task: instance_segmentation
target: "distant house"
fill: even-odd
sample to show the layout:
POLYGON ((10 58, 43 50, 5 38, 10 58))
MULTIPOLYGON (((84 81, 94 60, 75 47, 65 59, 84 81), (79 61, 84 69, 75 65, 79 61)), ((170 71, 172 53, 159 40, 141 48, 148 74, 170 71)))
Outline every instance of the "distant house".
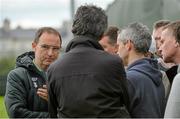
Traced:
POLYGON ((19 54, 20 53, 27 51, 31 49, 31 43, 34 36, 34 34, 36 30, 37 29, 22 29, 20 26, 15 29, 11 29, 10 26, 10 20, 6 19, 5 19, 3 23, 3 27, 1 28, 0 29, 0 55, 3 56, 15 55, 15 56, 19 54))
MULTIPOLYGON (((7 19, 5 19, 3 23, 3 27, 1 28, 0 29, 0 56, 7 56, 12 55, 16 56, 24 52, 31 50, 31 44, 33 40, 35 33, 38 30, 36 29, 24 29, 20 27, 20 26, 15 29, 11 29, 10 26, 10 21, 7 19)), ((63 49, 66 46, 70 39, 71 34, 70 33, 70 26, 68 22, 64 22, 66 23, 63 26, 63 28, 59 28, 57 29, 60 33, 62 37, 63 43, 63 49)))

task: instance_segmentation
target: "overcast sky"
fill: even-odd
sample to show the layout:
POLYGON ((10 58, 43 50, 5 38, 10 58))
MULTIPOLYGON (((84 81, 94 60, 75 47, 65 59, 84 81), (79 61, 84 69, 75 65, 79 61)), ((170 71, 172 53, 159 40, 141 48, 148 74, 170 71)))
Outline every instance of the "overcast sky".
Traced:
MULTIPOLYGON (((31 28, 35 27, 48 26, 46 25, 50 26, 57 27, 61 26, 63 21, 66 20, 70 20, 70 0, 0 0, 0 28, 2 25, 2 20, 3 22, 4 18, 7 18, 11 20, 11 27, 14 28, 19 25, 20 25, 24 28, 28 28, 31 27, 31 28)), ((106 9, 108 4, 112 3, 115 0, 74 0, 76 1, 76 5, 75 3, 76 8, 81 5, 86 3, 89 4, 93 4, 101 7, 104 9, 106 9)))

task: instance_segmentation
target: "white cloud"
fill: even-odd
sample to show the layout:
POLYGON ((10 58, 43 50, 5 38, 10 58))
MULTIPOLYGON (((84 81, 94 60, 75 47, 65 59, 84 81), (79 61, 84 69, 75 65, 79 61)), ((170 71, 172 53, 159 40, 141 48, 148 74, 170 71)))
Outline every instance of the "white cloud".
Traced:
MULTIPOLYGON (((0 0, 0 5, 1 9, 0 14, 1 21, 0 26, 2 26, 2 21, 4 18, 8 18, 10 19, 12 23, 11 23, 13 28, 17 26, 17 25, 21 25, 24 27, 32 27, 44 25, 54 25, 56 26, 61 25, 62 21, 66 20, 70 20, 70 0, 0 0)), ((94 4, 105 9, 107 5, 107 3, 110 3, 114 0, 75 0, 76 2, 76 9, 81 4, 90 3, 94 4)))
POLYGON ((104 9, 106 9, 107 5, 107 3, 110 3, 114 1, 115 0, 77 0, 77 3, 80 4, 87 4, 85 3, 90 4, 96 5, 103 8, 104 9))
POLYGON ((51 22, 47 22, 49 23, 43 21, 37 20, 25 19, 21 19, 23 20, 15 21, 11 24, 12 29, 13 28, 17 28, 15 27, 20 26, 24 28, 35 28, 44 26, 59 27, 60 27, 60 21, 57 21, 55 20, 51 22))

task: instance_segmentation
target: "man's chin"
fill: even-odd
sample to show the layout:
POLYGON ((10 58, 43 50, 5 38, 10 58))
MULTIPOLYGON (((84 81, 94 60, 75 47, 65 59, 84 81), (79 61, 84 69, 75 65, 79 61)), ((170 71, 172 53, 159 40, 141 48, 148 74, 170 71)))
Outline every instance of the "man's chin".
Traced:
POLYGON ((164 63, 171 63, 173 62, 169 59, 171 58, 164 57, 163 58, 164 63))
POLYGON ((48 66, 54 61, 46 61, 44 64, 48 66))

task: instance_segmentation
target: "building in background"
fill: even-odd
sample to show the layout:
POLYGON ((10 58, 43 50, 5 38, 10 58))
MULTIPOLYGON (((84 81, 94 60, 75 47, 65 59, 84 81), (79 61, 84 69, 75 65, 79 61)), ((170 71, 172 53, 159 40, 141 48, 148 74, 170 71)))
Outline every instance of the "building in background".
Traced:
MULTIPOLYGON (((31 44, 34 38, 35 34, 35 33, 37 29, 24 29, 19 26, 17 28, 13 29, 12 30, 10 25, 11 23, 9 19, 4 19, 3 26, 4 27, 0 28, 0 55, 1 57, 8 56, 15 56, 15 57, 24 52, 31 50, 31 44)), ((64 48, 68 41, 70 35, 67 34, 70 34, 69 30, 71 25, 70 25, 71 23, 67 21, 65 23, 64 21, 62 28, 56 28, 60 33, 62 37, 63 41, 63 48, 64 48)))
POLYGON ((119 27, 119 28, 123 27, 123 26, 136 21, 141 22, 144 24, 145 24, 152 30, 153 23, 156 21, 161 19, 176 20, 180 19, 180 0, 116 0, 111 4, 109 5, 106 11, 107 12, 109 25, 114 25, 119 27))
MULTIPOLYGON (((2 27, 0 27, 0 58, 12 56, 16 57, 24 52, 31 50, 31 44, 35 35, 37 28, 33 28, 25 29, 20 26, 18 26, 14 29, 11 28, 11 23, 10 19, 6 18, 3 21, 2 27)), ((60 32, 60 33, 62 37, 62 50, 64 50, 69 41, 72 39, 72 35, 71 30, 72 20, 74 16, 75 8, 76 1, 74 0, 70 0, 70 8, 71 20, 67 21, 67 20, 62 23, 62 27, 55 28, 60 32)))

